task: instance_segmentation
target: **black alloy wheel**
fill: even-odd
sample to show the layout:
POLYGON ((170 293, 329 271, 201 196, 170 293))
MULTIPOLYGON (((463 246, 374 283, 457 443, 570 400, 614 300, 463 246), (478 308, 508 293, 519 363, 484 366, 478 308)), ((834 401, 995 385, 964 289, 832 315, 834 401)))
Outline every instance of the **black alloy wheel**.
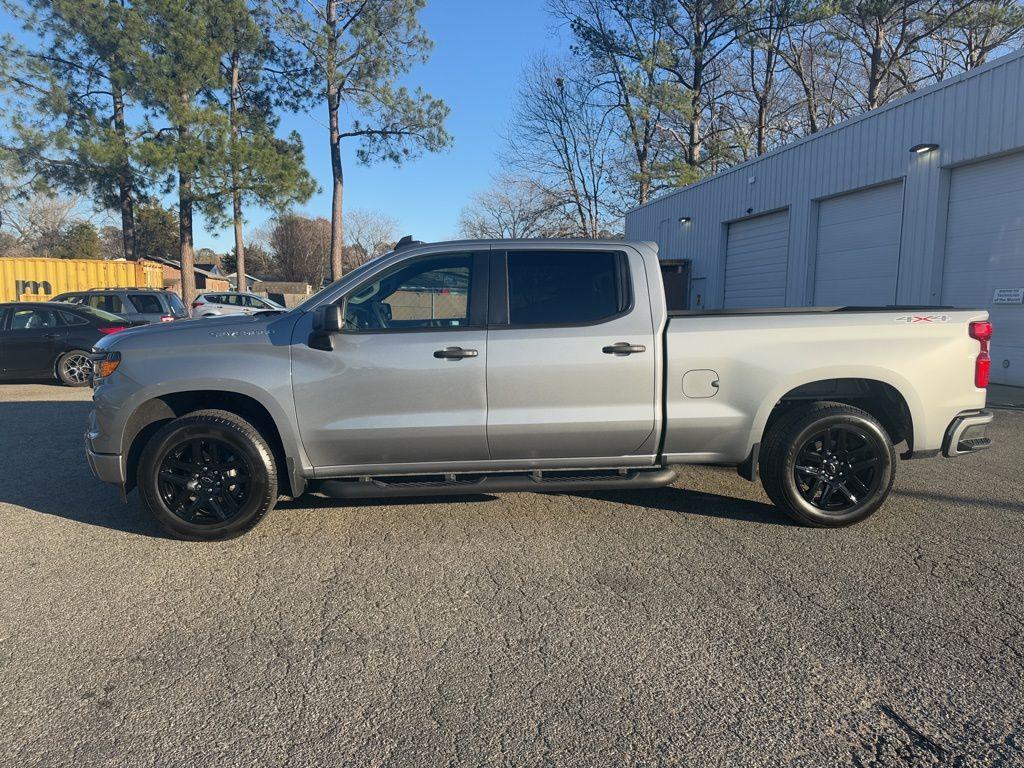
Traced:
POLYGON ((237 516, 249 499, 252 469, 238 451, 225 441, 212 437, 196 437, 184 440, 170 447, 160 464, 158 482, 161 499, 170 511, 185 522, 198 525, 207 525, 228 522, 237 516))
POLYGON ((213 409, 192 412, 166 423, 147 441, 139 459, 136 477, 142 501, 162 527, 174 537, 185 540, 211 540, 232 538, 252 528, 272 509, 278 499, 277 462, 267 440, 254 425, 235 413, 213 409))
POLYGON ((890 437, 878 419, 864 410, 845 403, 826 401, 796 406, 773 422, 764 435, 759 456, 760 475, 764 489, 774 504, 800 524, 818 527, 839 527, 853 524, 869 517, 884 503, 892 488, 895 477, 896 452, 890 437))
POLYGON ((827 513, 844 513, 872 494, 877 488, 880 475, 878 471, 881 463, 874 440, 866 431, 853 424, 842 424, 825 428, 804 442, 798 452, 794 472, 794 479, 800 495, 811 505, 827 513))

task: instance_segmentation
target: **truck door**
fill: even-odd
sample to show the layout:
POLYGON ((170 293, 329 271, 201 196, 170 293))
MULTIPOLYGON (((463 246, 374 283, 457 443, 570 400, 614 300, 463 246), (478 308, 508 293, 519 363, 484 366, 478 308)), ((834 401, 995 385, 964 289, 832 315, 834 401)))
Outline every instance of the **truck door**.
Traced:
POLYGON ((300 435, 310 460, 325 475, 374 473, 429 471, 431 465, 452 468, 456 462, 479 462, 488 460, 486 433, 486 372, 487 253, 428 254, 401 263, 353 288, 345 298, 345 330, 333 336, 333 351, 314 349, 297 337, 293 346, 293 385, 300 435))
POLYGON ((643 260, 637 253, 581 247, 512 250, 493 253, 491 272, 491 313, 488 337, 487 393, 488 397, 488 443, 492 460, 589 459, 653 454, 656 398, 656 339, 643 260))

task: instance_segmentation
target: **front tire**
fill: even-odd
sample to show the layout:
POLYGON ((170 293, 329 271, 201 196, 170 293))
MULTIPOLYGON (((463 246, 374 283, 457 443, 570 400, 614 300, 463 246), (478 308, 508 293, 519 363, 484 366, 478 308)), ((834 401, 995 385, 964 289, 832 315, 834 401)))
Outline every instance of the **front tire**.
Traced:
POLYGON ((896 453, 891 439, 879 421, 865 411, 842 403, 820 402, 796 410, 780 418, 768 431, 762 444, 759 465, 763 486, 772 502, 800 524, 817 527, 843 527, 862 521, 877 511, 889 495, 895 478, 896 453))
POLYGON ((137 480, 143 502, 164 530, 175 538, 194 541, 227 539, 240 535, 253 527, 273 508, 278 496, 277 474, 272 452, 265 440, 251 424, 233 413, 216 410, 203 410, 175 419, 157 432, 146 445, 140 458, 137 480))
POLYGON ((87 386, 90 382, 93 365, 88 353, 82 350, 71 350, 61 355, 58 359, 55 368, 58 379, 65 385, 71 387, 80 387, 87 386))

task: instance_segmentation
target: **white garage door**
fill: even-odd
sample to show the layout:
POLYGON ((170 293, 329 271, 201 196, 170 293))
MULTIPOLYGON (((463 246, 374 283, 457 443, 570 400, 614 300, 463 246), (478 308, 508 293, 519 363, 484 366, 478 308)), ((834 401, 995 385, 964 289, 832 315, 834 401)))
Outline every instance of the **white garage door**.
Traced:
POLYGON ((729 224, 728 228, 724 296, 724 308, 757 307, 785 307, 788 257, 788 210, 729 224))
POLYGON ((967 308, 984 308, 990 310, 994 327, 991 380, 996 383, 1024 386, 1024 305, 1014 304, 992 305, 996 289, 1024 289, 1024 153, 953 169, 951 178, 942 297, 942 303, 967 308))
POLYGON ((838 306, 845 305, 876 306, 896 303, 896 294, 903 205, 903 188, 900 182, 843 195, 822 201, 819 206, 816 257, 814 277, 814 303, 819 306, 838 306))

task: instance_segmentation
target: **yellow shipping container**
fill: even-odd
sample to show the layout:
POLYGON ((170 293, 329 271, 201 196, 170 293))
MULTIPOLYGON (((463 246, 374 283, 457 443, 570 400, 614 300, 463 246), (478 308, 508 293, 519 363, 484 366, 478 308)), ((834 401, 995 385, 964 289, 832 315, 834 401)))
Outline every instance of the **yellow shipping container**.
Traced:
POLYGON ((163 269, 160 264, 144 261, 135 262, 80 259, 72 260, 49 258, 0 258, 0 302, 19 301, 47 301, 64 292, 86 290, 96 288, 137 287, 163 288, 163 269))

